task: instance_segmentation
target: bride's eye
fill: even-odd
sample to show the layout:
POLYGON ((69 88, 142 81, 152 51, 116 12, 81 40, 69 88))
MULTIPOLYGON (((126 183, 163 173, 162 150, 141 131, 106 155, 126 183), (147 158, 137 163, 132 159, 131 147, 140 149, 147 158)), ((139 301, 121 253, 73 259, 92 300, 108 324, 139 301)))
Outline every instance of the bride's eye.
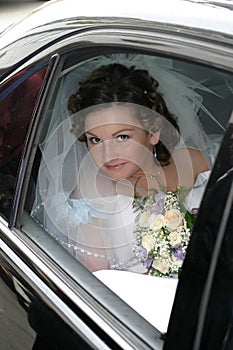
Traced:
POLYGON ((122 135, 118 135, 117 138, 118 141, 123 142, 129 139, 129 135, 123 134, 122 135))
POLYGON ((100 138, 96 137, 92 136, 94 137, 90 137, 89 140, 92 144, 97 144, 101 142, 102 140, 100 138))

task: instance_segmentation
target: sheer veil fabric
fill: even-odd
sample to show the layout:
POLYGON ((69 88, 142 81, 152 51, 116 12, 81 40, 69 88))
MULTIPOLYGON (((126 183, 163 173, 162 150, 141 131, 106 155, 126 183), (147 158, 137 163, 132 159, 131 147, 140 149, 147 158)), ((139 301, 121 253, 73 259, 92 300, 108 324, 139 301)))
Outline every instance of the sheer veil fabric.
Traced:
MULTIPOLYGON (((198 111, 205 108, 200 94, 195 91, 207 88, 178 73, 172 71, 170 67, 153 57, 142 55, 121 55, 102 56, 78 65, 69 71, 63 72, 60 78, 60 83, 43 139, 40 145, 42 156, 36 189, 36 199, 31 214, 34 219, 71 254, 91 271, 103 269, 123 269, 138 272, 144 272, 144 267, 139 263, 134 255, 132 247, 134 240, 133 230, 136 213, 132 209, 134 186, 127 180, 117 183, 112 181, 99 171, 89 154, 85 143, 81 142, 70 132, 72 126, 73 116, 67 111, 67 102, 70 95, 78 90, 80 80, 84 79, 97 67, 111 63, 120 63, 128 67, 132 66, 145 69, 159 82, 159 91, 163 96, 170 111, 177 116, 181 135, 181 142, 176 146, 182 148, 187 147, 201 150, 208 158, 210 163, 213 155, 212 146, 198 119, 198 111)), ((198 206, 208 177, 208 173, 198 176, 198 195, 194 188, 187 197, 187 207, 192 209, 192 202, 195 202, 194 207, 198 206)))

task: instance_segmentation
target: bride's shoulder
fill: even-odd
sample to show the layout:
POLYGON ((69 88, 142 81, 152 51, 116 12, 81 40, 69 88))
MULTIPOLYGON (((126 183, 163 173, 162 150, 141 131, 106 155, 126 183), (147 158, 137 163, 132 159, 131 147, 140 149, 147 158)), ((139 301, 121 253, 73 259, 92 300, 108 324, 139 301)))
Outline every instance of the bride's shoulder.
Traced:
POLYGON ((196 175, 207 171, 210 170, 210 164, 209 160, 206 155, 205 155, 199 150, 191 148, 182 148, 174 151, 173 157, 177 160, 179 160, 183 162, 185 161, 185 158, 190 161, 191 161, 193 170, 196 175))

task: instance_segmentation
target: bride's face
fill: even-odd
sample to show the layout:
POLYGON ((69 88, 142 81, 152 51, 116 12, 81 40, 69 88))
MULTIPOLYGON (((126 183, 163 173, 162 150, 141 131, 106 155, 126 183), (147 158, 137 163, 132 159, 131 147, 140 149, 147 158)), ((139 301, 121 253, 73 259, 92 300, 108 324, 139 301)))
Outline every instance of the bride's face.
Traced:
POLYGON ((109 177, 115 180, 129 179, 130 177, 140 175, 150 172, 150 167, 154 164, 153 155, 153 146, 159 141, 159 131, 155 134, 151 134, 142 128, 142 126, 136 118, 133 111, 130 107, 118 106, 112 106, 89 113, 85 120, 85 132, 88 148, 92 158, 99 169, 109 177))

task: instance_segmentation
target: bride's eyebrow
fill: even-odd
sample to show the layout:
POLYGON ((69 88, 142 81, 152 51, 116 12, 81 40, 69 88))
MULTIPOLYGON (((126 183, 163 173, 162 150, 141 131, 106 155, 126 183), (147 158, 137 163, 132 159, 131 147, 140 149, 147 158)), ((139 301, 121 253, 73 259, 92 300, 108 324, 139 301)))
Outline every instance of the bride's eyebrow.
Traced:
POLYGON ((87 132, 84 133, 87 134, 88 134, 95 137, 99 137, 91 132, 87 131, 87 132))
POLYGON ((112 136, 115 136, 120 133, 129 131, 133 131, 136 129, 132 128, 124 128, 126 129, 122 129, 112 134, 112 136))
MULTIPOLYGON (((122 129, 112 134, 113 137, 120 133, 130 131, 135 131, 135 129, 133 128, 125 128, 123 129, 122 129)), ((89 131, 88 130, 85 134, 87 135, 88 134, 94 137, 98 137, 97 135, 89 131)))

